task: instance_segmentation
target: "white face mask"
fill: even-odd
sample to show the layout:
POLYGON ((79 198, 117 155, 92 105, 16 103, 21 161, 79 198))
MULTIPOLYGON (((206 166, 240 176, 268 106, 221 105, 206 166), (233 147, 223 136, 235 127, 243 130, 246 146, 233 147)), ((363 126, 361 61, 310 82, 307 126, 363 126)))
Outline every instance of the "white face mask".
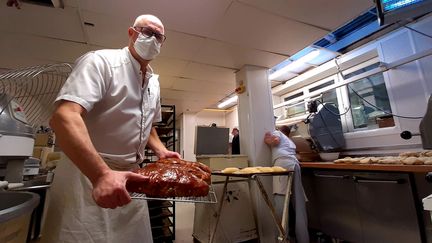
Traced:
POLYGON ((160 50, 161 44, 159 43, 158 42, 154 36, 150 37, 147 37, 140 33, 134 44, 134 47, 137 53, 142 59, 147 60, 151 60, 155 58, 160 52, 160 50))

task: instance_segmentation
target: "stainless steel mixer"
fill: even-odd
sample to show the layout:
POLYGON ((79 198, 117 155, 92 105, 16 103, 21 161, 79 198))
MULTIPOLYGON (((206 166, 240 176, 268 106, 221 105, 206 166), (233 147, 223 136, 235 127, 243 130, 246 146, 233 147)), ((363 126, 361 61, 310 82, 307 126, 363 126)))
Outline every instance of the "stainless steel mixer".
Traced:
POLYGON ((9 182, 22 182, 24 161, 33 154, 34 138, 35 131, 42 125, 46 125, 54 107, 53 103, 61 87, 68 76, 72 68, 69 64, 56 64, 50 65, 39 66, 5 72, 0 74, 0 181, 5 180, 9 182))

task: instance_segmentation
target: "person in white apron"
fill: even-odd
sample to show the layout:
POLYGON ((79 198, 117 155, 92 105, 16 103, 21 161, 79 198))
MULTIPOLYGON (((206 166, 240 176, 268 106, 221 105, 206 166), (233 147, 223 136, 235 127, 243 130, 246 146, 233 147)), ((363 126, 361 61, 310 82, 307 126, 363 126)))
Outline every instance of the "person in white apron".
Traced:
POLYGON ((126 189, 127 181, 135 181, 148 182, 146 178, 130 171, 143 161, 145 146, 149 146, 159 158, 175 157, 180 158, 178 153, 167 150, 160 140, 152 124, 161 120, 160 91, 158 76, 154 74, 148 63, 159 54, 161 45, 165 39, 163 24, 157 17, 150 15, 140 15, 135 21, 134 25, 128 29, 129 41, 128 47, 114 50, 101 50, 89 52, 78 59, 72 72, 63 86, 56 100, 56 108, 49 123, 56 133, 56 142, 64 153, 56 169, 49 195, 50 200, 41 241, 54 243, 65 242, 119 243, 152 242, 151 230, 146 201, 132 201, 126 189))
MULTIPOLYGON (((279 166, 289 170, 294 170, 293 187, 294 201, 293 203, 295 211, 295 228, 296 242, 301 243, 309 243, 309 239, 307 218, 307 214, 305 206, 306 199, 301 180, 301 170, 299 164, 299 162, 296 157, 296 146, 289 137, 290 127, 286 126, 282 126, 278 130, 271 132, 273 133, 267 132, 265 135, 264 142, 271 147, 272 153, 272 160, 275 166, 279 166)), ((276 214, 282 219, 282 215, 284 207, 285 194, 287 189, 287 176, 275 176, 273 179, 273 190, 276 214)), ((284 224, 288 225, 288 222, 281 222, 284 224)))

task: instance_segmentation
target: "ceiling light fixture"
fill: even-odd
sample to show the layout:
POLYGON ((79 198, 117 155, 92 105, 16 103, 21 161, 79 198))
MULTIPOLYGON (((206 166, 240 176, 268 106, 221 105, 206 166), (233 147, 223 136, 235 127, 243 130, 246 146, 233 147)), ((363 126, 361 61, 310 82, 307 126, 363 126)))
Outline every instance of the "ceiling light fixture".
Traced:
POLYGON ((311 66, 309 63, 311 61, 320 55, 320 50, 318 49, 313 49, 312 51, 298 59, 293 61, 275 72, 269 75, 269 79, 272 80, 277 80, 278 78, 286 73, 292 73, 296 74, 301 71, 311 66))
POLYGON ((219 103, 217 107, 220 108, 220 109, 225 107, 233 103, 237 102, 238 98, 238 96, 236 95, 234 96, 233 96, 220 103, 219 103))

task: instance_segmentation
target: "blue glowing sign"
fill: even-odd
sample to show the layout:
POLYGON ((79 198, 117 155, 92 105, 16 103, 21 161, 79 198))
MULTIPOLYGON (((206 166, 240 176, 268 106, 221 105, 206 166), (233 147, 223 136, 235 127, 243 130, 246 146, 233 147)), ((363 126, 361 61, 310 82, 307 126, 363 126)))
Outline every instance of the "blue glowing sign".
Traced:
POLYGON ((381 0, 381 5, 384 12, 390 12, 399 9, 421 2, 425 1, 423 0, 381 0))

